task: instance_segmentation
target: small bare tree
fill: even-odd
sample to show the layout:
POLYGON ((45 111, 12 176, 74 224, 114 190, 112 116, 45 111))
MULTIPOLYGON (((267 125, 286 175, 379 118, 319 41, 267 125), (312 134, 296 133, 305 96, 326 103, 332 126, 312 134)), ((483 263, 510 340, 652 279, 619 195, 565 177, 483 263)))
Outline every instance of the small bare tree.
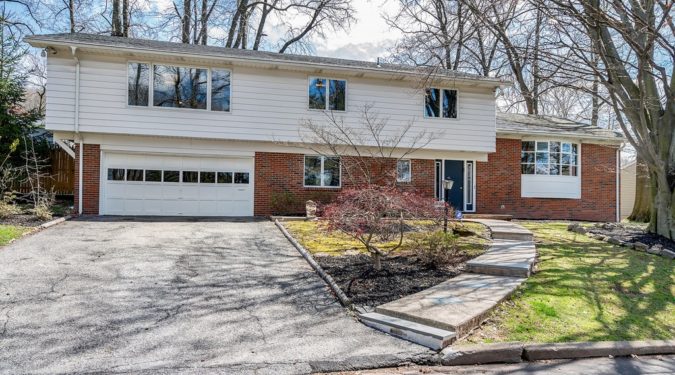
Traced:
POLYGON ((354 185, 391 184, 396 183, 396 165, 399 160, 408 158, 417 151, 426 146, 436 137, 436 133, 423 130, 413 132, 415 121, 410 121, 401 127, 395 128, 388 125, 389 119, 374 111, 372 104, 365 104, 361 112, 360 121, 355 125, 350 125, 345 122, 345 118, 332 111, 326 113, 326 122, 318 122, 307 118, 301 125, 300 134, 303 146, 320 155, 333 158, 340 158, 346 178, 354 185))

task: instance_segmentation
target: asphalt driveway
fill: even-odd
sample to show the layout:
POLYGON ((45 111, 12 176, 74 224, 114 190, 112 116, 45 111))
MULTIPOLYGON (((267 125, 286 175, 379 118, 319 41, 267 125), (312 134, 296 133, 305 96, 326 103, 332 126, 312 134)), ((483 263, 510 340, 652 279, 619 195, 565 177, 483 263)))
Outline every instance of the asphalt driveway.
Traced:
POLYGON ((344 367, 391 362, 429 353, 426 349, 371 330, 351 318, 328 292, 321 280, 270 222, 232 221, 150 221, 123 219, 70 221, 20 240, 0 250, 0 373, 146 372, 151 373, 305 373, 338 362, 344 367))

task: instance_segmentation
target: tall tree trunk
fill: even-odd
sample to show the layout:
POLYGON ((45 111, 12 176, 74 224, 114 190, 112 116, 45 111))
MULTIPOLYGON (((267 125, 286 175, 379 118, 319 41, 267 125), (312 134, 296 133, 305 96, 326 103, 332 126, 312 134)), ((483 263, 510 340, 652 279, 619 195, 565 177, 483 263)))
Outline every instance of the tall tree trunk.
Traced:
POLYGON ((635 190, 635 197, 633 209, 628 219, 632 221, 643 222, 649 222, 651 218, 651 212, 653 201, 653 194, 649 176, 649 171, 647 165, 638 157, 636 161, 635 190))
POLYGON ((111 36, 122 36, 122 27, 121 16, 120 12, 121 12, 120 0, 113 0, 112 3, 111 31, 111 36))
POLYGON ((68 6, 70 27, 70 33, 75 33, 75 7, 74 0, 69 0, 68 6))
POLYGON ((130 21, 130 16, 129 1, 127 0, 123 0, 122 9, 122 20, 123 24, 122 29, 122 36, 125 37, 129 37, 130 21))
POLYGON ((659 171, 655 173, 652 170, 650 182, 652 193, 654 193, 654 202, 649 225, 649 230, 670 239, 675 239, 675 192, 671 189, 666 171, 659 171))
POLYGON ((181 39, 182 43, 186 44, 190 44, 190 37, 192 17, 191 14, 191 0, 184 0, 183 13, 181 24, 181 39))

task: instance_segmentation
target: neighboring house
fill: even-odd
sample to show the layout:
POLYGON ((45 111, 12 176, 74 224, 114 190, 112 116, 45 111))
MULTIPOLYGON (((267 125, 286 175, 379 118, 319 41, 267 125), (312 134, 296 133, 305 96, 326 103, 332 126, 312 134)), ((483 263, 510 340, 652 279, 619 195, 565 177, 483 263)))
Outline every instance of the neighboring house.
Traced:
POLYGON ((495 115, 495 90, 505 83, 495 79, 442 70, 432 74, 412 67, 346 60, 82 34, 59 34, 27 37, 29 44, 48 51, 47 127, 57 139, 77 142, 76 206, 82 214, 123 215, 251 216, 272 214, 279 194, 287 194, 299 203, 309 199, 329 199, 348 185, 339 160, 318 156, 302 143, 300 124, 305 120, 324 121, 328 110, 354 128, 360 125, 363 106, 372 105, 372 110, 387 118, 389 128, 401 127, 414 120, 412 132, 427 130, 437 135, 430 143, 396 166, 399 184, 419 189, 420 193, 449 201, 464 212, 509 214, 525 218, 556 218, 611 221, 617 219, 618 147, 622 140, 619 135, 588 126, 542 117, 495 115), (443 192, 442 179, 453 179, 453 190, 443 192))
POLYGON ((621 166, 621 179, 620 206, 621 204, 620 213, 620 218, 625 219, 631 215, 634 206, 636 194, 637 172, 637 164, 635 158, 633 160, 621 166))

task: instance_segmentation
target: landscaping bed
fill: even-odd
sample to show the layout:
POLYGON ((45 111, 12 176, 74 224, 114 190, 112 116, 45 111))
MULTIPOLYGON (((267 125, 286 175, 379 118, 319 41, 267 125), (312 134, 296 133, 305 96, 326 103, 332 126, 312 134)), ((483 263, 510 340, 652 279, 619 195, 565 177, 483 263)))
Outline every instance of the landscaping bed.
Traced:
MULTIPOLYGON (((374 271, 369 254, 365 253, 360 244, 347 235, 337 232, 328 232, 320 221, 294 221, 283 223, 289 232, 311 253, 320 265, 335 281, 354 304, 361 306, 374 307, 420 291, 445 281, 459 274, 463 269, 465 262, 483 253, 488 248, 487 231, 481 224, 469 223, 457 227, 463 235, 457 237, 457 250, 443 264, 431 265, 421 259, 416 250, 420 239, 440 229, 417 223, 411 223, 402 247, 384 260, 380 271, 374 271)), ((394 242, 381 244, 383 248, 391 248, 394 242)))
POLYGON ((469 335, 462 343, 507 342, 511 341, 536 342, 607 341, 666 339, 675 339, 675 276, 673 260, 619 246, 567 231, 568 222, 520 222, 524 226, 534 232, 539 256, 538 271, 523 284, 510 299, 495 310, 486 323, 469 335))
POLYGON ((613 237, 621 241, 634 244, 637 243, 641 243, 646 245, 651 248, 656 245, 660 245, 664 249, 675 251, 675 242, 662 236, 652 233, 647 232, 645 224, 611 223, 599 223, 589 227, 585 226, 588 233, 605 236, 611 238, 613 237))

